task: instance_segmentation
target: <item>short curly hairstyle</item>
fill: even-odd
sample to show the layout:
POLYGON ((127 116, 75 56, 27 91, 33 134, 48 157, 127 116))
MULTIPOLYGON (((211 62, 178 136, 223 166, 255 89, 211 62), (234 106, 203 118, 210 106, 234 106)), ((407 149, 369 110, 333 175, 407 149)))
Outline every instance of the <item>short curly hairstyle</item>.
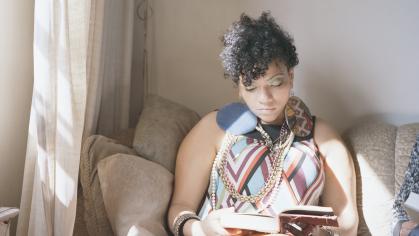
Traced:
POLYGON ((242 13, 239 20, 233 23, 223 36, 222 40, 224 47, 220 55, 224 68, 224 76, 233 80, 234 84, 238 84, 240 75, 242 77, 242 82, 245 86, 249 86, 254 80, 261 76, 264 76, 271 62, 278 60, 286 65, 288 69, 292 68, 298 64, 299 60, 293 38, 277 24, 269 12, 263 12, 261 16, 257 19, 253 19, 246 14, 242 13))

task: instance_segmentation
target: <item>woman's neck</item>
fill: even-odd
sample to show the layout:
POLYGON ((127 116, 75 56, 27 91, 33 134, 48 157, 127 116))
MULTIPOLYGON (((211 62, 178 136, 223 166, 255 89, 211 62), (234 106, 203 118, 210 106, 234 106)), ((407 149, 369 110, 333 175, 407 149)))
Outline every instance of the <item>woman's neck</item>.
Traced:
POLYGON ((285 118, 284 114, 281 114, 277 119, 271 122, 266 122, 259 118, 259 122, 264 125, 282 125, 285 119, 285 118))

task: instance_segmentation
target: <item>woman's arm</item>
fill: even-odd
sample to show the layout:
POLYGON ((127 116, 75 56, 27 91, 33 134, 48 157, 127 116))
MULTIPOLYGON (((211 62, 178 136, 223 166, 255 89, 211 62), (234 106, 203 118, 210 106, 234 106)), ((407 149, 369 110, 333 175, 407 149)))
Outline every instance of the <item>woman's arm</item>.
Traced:
MULTIPOLYGON (((168 224, 172 231, 174 222, 177 217, 185 213, 195 213, 201 202, 207 189, 211 170, 216 151, 223 137, 224 133, 216 123, 216 116, 217 112, 211 112, 201 119, 201 120, 189 133, 182 142, 179 149, 177 157, 175 175, 175 183, 174 190, 168 215, 168 224)), ((197 220, 188 220, 183 228, 185 235, 203 235, 202 227, 197 220)))
POLYGON ((356 179, 353 162, 350 154, 339 136, 327 123, 320 119, 316 119, 314 134, 314 138, 321 154, 325 160, 325 175, 326 177, 324 190, 320 200, 322 205, 332 207, 338 217, 339 227, 339 235, 357 235, 358 217, 356 203, 356 179))

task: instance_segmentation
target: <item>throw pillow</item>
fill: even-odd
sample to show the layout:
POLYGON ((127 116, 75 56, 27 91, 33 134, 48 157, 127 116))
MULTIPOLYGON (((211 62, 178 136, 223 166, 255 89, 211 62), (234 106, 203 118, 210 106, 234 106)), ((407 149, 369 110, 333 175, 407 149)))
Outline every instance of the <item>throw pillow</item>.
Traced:
POLYGON ((156 95, 149 95, 147 98, 136 128, 133 146, 139 155, 147 159, 160 164, 174 174, 175 163, 178 147, 183 139, 189 131, 200 119, 199 115, 195 112, 181 105, 156 95))
POLYGON ((136 232, 148 232, 152 235, 168 235, 165 229, 166 213, 172 192, 173 179, 173 175, 160 165, 137 156, 122 154, 116 154, 99 162, 98 167, 98 173, 105 206, 108 217, 115 235, 126 236, 129 231, 129 235, 136 235, 136 232))

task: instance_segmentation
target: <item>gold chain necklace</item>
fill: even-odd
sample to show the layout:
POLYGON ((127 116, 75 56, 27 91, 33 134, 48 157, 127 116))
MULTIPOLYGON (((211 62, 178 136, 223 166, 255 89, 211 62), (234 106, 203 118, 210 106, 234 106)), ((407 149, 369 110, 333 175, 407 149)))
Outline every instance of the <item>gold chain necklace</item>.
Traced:
MULTIPOLYGON (((294 136, 292 132, 286 132, 287 138, 279 141, 274 144, 267 133, 263 129, 259 123, 257 129, 261 134, 265 141, 265 145, 269 147, 271 155, 274 159, 273 171, 270 174, 267 181, 262 189, 255 195, 244 195, 238 192, 230 181, 225 173, 225 167, 227 163, 228 150, 237 142, 238 136, 236 136, 227 132, 223 140, 222 145, 214 161, 211 173, 211 203, 214 210, 216 209, 216 173, 218 169, 222 181, 226 189, 230 194, 234 198, 241 201, 254 203, 257 202, 267 194, 273 187, 277 188, 282 180, 283 161, 292 143, 294 136)), ((270 202, 271 203, 276 195, 277 194, 272 192, 270 202)))
POLYGON ((258 122, 257 126, 255 127, 257 131, 259 131, 261 134, 264 140, 266 147, 267 145, 272 153, 273 149, 273 144, 277 142, 279 140, 284 140, 284 138, 288 133, 289 129, 286 128, 288 127, 286 123, 287 122, 283 122, 280 129, 280 133, 278 137, 275 141, 272 141, 271 137, 269 135, 263 128, 261 124, 261 123, 258 122))

